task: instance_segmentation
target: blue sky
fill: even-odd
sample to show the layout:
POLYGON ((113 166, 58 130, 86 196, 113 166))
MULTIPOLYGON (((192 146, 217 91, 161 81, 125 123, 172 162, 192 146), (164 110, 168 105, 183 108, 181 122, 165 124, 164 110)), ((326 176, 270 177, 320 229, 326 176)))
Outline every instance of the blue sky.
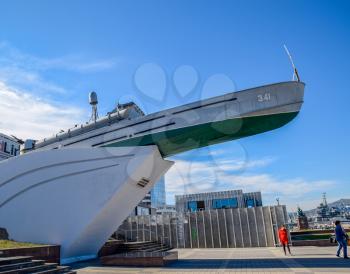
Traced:
POLYGON ((305 102, 300 115, 288 125, 275 131, 176 156, 176 167, 167 175, 168 201, 173 203, 173 194, 239 188, 247 191, 262 190, 265 204, 273 204, 277 196, 291 211, 298 204, 306 209, 316 206, 320 201, 322 192, 326 191, 330 201, 340 198, 350 198, 349 175, 350 92, 349 88, 350 34, 350 1, 293 1, 0 1, 0 132, 15 134, 22 138, 47 136, 57 131, 88 119, 87 93, 93 89, 99 94, 100 114, 112 109, 117 101, 136 100, 148 113, 230 91, 291 79, 292 73, 289 61, 283 49, 285 43, 292 53, 302 79, 306 83, 305 102))

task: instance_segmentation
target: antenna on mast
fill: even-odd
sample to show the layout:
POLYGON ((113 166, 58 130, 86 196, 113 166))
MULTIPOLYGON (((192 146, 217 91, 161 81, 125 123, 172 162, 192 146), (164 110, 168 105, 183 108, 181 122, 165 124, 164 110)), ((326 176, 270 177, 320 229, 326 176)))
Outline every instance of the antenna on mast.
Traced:
POLYGON ((277 204, 277 206, 280 206, 280 198, 278 197, 276 198, 277 204))
POLYGON ((300 78, 297 70, 295 66, 291 55, 286 45, 284 43, 284 48, 289 58, 293 68, 293 82, 295 79, 296 78, 298 82, 300 82, 300 78))
POLYGON ((323 204, 326 206, 328 205, 327 202, 326 196, 326 192, 325 191, 322 195, 323 204))
POLYGON ((90 121, 96 122, 96 121, 98 118, 98 114, 97 107, 98 101, 96 92, 93 91, 89 93, 89 103, 92 107, 92 111, 90 121))

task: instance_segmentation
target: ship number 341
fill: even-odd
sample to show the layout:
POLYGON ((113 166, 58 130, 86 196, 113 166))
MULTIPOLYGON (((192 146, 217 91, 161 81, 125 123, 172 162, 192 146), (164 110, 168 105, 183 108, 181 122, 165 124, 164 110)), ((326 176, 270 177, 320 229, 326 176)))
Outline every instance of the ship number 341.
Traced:
POLYGON ((270 93, 264 93, 266 94, 261 94, 257 95, 257 98, 258 102, 270 101, 271 100, 271 96, 270 93))

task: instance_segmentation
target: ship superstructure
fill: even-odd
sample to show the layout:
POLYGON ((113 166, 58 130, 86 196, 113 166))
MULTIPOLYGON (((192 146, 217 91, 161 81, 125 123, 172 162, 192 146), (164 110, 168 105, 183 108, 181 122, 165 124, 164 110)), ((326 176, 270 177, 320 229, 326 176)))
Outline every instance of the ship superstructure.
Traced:
POLYGON ((57 134, 53 137, 44 139, 34 143, 26 150, 37 149, 55 149, 65 147, 89 146, 94 147, 111 147, 157 145, 163 157, 169 156, 192 149, 253 135, 275 129, 282 126, 292 120, 298 113, 303 102, 304 90, 304 82, 290 81, 234 92, 147 115, 134 103, 120 105, 106 116, 93 122, 78 126, 57 134))

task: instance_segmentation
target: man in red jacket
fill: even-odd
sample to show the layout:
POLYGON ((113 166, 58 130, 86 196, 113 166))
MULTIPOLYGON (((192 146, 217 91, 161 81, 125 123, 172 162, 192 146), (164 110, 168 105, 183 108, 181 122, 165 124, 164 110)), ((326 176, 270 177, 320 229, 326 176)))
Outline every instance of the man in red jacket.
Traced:
POLYGON ((285 226, 286 225, 282 225, 278 232, 280 242, 283 247, 283 248, 285 255, 287 255, 286 252, 286 246, 290 255, 291 255, 290 246, 289 248, 288 232, 285 226))

